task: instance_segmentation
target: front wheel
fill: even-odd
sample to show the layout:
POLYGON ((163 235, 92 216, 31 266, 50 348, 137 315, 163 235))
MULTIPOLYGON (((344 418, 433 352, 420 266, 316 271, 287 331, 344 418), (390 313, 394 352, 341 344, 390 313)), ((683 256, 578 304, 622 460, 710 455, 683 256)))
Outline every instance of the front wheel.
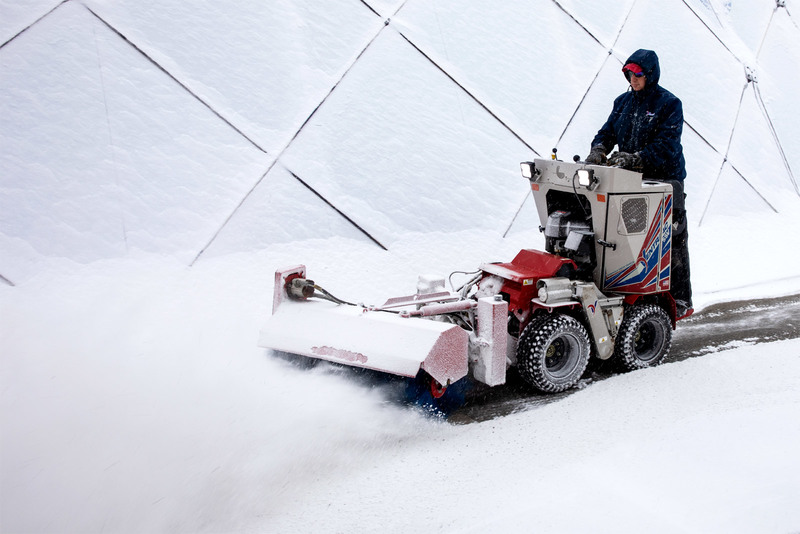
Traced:
POLYGON ((545 393, 557 393, 568 389, 575 385, 581 377, 587 366, 590 353, 590 341, 585 327, 575 318, 564 315, 553 315, 533 320, 521 333, 517 350, 517 364, 520 375, 531 385, 545 393))
POLYGON ((629 371, 651 367, 660 364, 667 355, 670 349, 672 340, 672 325, 667 313, 659 306, 652 304, 632 306, 625 311, 622 324, 618 333, 615 344, 615 354, 619 362, 625 370, 629 371))

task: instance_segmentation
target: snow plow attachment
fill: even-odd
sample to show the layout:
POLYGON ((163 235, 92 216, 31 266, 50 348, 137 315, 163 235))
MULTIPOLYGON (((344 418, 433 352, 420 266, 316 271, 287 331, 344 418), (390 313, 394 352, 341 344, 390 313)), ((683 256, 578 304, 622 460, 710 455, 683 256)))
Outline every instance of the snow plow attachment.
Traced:
POLYGON ((270 349, 406 377, 415 377, 422 368, 441 385, 451 384, 468 374, 468 359, 469 333, 455 323, 421 319, 415 317, 473 308, 475 303, 462 300, 448 292, 443 292, 391 299, 378 308, 315 298, 315 290, 325 292, 305 277, 305 265, 276 271, 273 307, 273 314, 261 331, 259 346, 270 349), (411 311, 397 311, 411 306, 411 311))

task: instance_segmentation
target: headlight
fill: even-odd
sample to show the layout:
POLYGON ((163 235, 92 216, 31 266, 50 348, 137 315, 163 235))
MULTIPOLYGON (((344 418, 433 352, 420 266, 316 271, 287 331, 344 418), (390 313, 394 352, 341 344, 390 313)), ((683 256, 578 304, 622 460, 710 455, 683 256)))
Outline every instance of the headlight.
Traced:
POLYGON ((594 190, 597 186, 599 182, 598 178, 594 177, 594 170, 590 169, 578 169, 573 177, 573 186, 574 182, 576 176, 580 185, 586 187, 590 191, 594 190))
POLYGON ((590 186, 594 181, 594 171, 590 169, 581 169, 577 171, 579 184, 586 187, 590 186))
POLYGON ((523 177, 530 180, 534 178, 535 172, 535 166, 533 162, 522 162, 520 164, 521 170, 523 177))

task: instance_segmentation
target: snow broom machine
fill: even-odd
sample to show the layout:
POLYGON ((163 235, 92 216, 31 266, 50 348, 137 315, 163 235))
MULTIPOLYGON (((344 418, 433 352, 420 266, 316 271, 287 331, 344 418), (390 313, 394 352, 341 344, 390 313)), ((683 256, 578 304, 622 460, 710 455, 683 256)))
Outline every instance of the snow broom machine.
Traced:
POLYGON ((415 294, 392 298, 375 307, 341 301, 307 277, 304 264, 282 269, 275 273, 273 314, 261 331, 259 346, 281 352, 412 379, 430 393, 429 398, 440 399, 450 387, 463 379, 491 386, 504 385, 511 366, 526 383, 545 393, 557 393, 577 385, 591 358, 614 361, 625 371, 657 366, 667 356, 678 317, 676 303, 669 291, 670 281, 673 190, 669 183, 643 180, 640 173, 620 168, 580 163, 541 159, 521 164, 522 174, 530 183, 545 239, 545 251, 523 249, 508 263, 484 263, 463 286, 446 290, 444 277, 420 276, 415 294))

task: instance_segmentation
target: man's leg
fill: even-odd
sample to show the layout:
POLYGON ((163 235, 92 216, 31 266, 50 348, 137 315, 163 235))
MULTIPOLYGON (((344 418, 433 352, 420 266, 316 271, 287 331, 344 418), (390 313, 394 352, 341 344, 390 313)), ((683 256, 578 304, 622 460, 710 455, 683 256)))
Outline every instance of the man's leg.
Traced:
POLYGON ((685 207, 685 194, 682 182, 669 180, 673 188, 673 222, 672 243, 671 288, 670 292, 677 303, 679 317, 685 314, 688 309, 692 307, 692 293, 690 277, 690 269, 688 245, 688 224, 685 207))
POLYGON ((678 305, 678 315, 682 316, 688 308, 692 308, 692 293, 690 277, 690 269, 688 245, 688 227, 685 210, 681 210, 681 212, 674 212, 674 218, 672 242, 671 292, 672 295, 678 305), (680 229, 680 234, 675 231, 680 229))

